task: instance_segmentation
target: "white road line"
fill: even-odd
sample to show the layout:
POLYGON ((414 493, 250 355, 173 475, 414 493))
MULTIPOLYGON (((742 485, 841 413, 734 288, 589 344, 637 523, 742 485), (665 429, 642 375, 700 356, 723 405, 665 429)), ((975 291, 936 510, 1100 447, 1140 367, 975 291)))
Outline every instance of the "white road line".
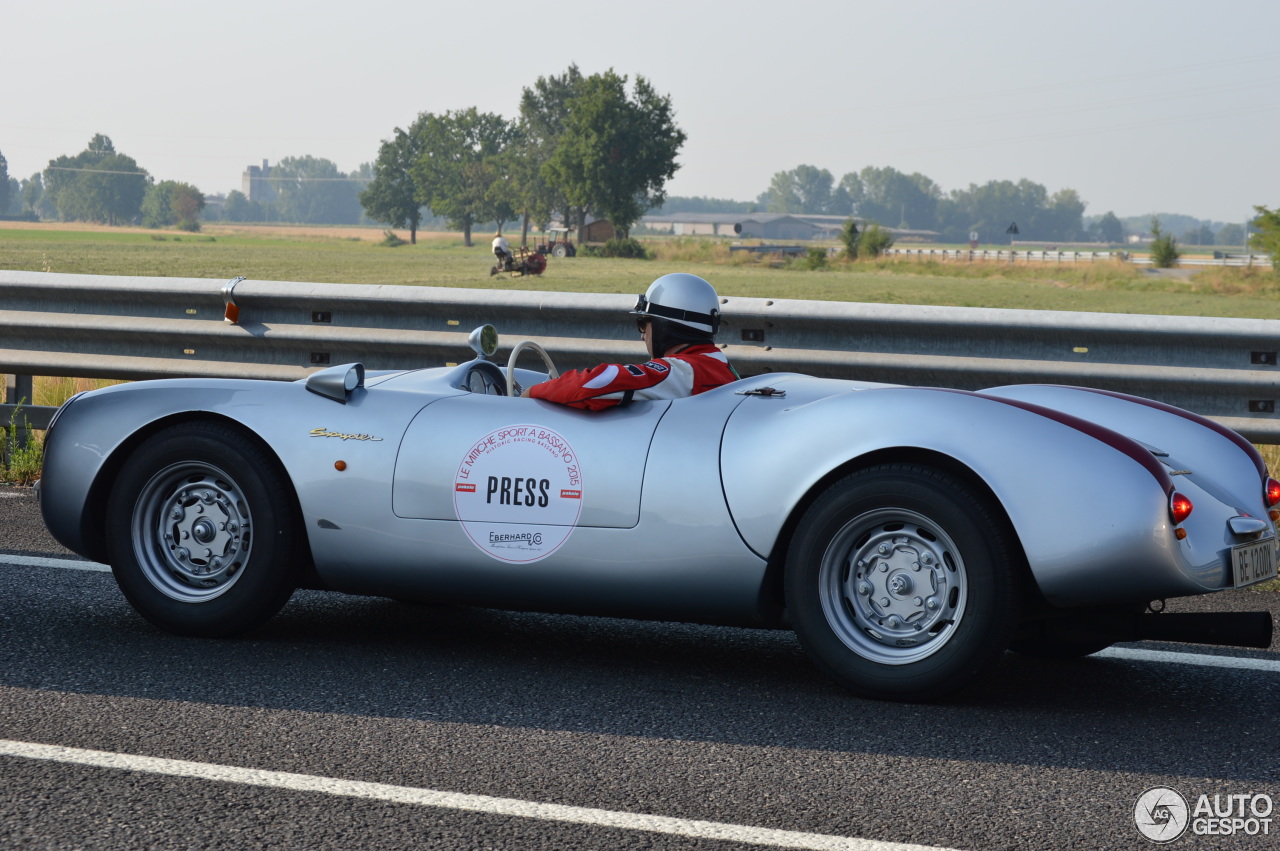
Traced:
POLYGON ((110 572, 111 568, 106 565, 87 561, 68 558, 46 558, 12 555, 0 553, 0 564, 24 567, 59 568, 64 569, 99 572, 110 572))
POLYGON ((1224 656, 1131 648, 1111 647, 1093 655, 1098 658, 1149 662, 1172 663, 1233 669, 1266 671, 1275 673, 1280 672, 1280 660, 1224 656))
POLYGON ((544 803, 349 780, 150 757, 5 740, 0 740, 0 755, 153 774, 273 788, 489 814, 633 830, 785 848, 816 849, 820 851, 952 851, 933 847, 836 836, 544 803))
POLYGON ((5 490, 0 490, 0 498, 17 498, 23 495, 22 494, 5 490))

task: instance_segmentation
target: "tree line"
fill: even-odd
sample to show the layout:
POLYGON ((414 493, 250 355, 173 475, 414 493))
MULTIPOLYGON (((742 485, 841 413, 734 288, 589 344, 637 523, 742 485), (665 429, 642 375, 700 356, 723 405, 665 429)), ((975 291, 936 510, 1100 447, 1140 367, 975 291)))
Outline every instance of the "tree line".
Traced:
MULTIPOLYGON (((410 229, 413 241, 421 223, 436 218, 463 232, 468 246, 475 225, 521 219, 526 232, 531 222, 545 226, 554 216, 579 227, 591 216, 607 219, 624 238, 646 210, 664 203, 665 185, 678 168, 676 157, 687 136, 676 124, 671 100, 641 75, 632 80, 611 70, 587 76, 572 64, 563 74, 543 77, 522 91, 518 117, 512 119, 471 108, 437 114, 422 112, 408 128, 397 128, 380 146, 376 160, 346 174, 328 159, 307 156, 283 158, 262 176, 267 190, 252 200, 241 191, 230 191, 217 214, 227 220, 345 224, 372 221, 410 229)), ((171 181, 157 181, 131 157, 116 151, 109 137, 98 133, 80 154, 59 157, 25 182, 0 179, 0 216, 11 206, 9 195, 23 198, 18 213, 27 217, 198 228, 204 197, 193 187, 171 181)))
POLYGON ((8 176, 6 162, 0 154, 0 214, 29 219, 54 218, 65 221, 90 221, 116 225, 139 223, 149 227, 177 226, 189 230, 199 230, 200 214, 205 205, 204 194, 191 184, 167 180, 158 182, 131 157, 116 151, 112 139, 97 133, 79 154, 61 156, 51 161, 45 169, 20 182, 8 176))
POLYGON ((889 227, 939 232, 945 242, 965 242, 974 231, 984 243, 1007 243, 1016 236, 1009 232, 1016 223, 1018 239, 1073 241, 1089 237, 1082 222, 1085 204, 1074 189, 1063 189, 1051 194, 1043 185, 1024 179, 1019 181, 997 180, 948 192, 921 173, 906 174, 891 167, 870 166, 843 176, 837 184, 831 172, 808 164, 775 173, 768 188, 756 200, 767 212, 825 214, 855 217, 889 227))
MULTIPOLYGON (((174 181, 158 181, 100 133, 78 155, 58 157, 25 181, 12 178, 0 153, 0 215, 198 229, 202 214, 229 220, 340 224, 378 222, 410 230, 412 242, 423 223, 441 223, 463 232, 468 246, 475 226, 521 220, 523 229, 558 218, 570 226, 581 226, 588 216, 607 219, 624 238, 646 212, 766 212, 836 215, 893 227, 937 232, 943 242, 965 242, 974 231, 984 243, 1006 243, 1015 238, 1032 241, 1123 243, 1129 234, 1145 232, 1144 217, 1119 218, 1112 212, 1086 220, 1085 203, 1073 188, 1051 192, 1031 180, 995 180, 947 191, 925 175, 871 165, 836 180, 832 172, 808 164, 776 173, 754 202, 704 198, 666 198, 665 185, 679 167, 675 159, 687 136, 676 123, 670 100, 640 75, 632 82, 613 71, 586 76, 573 64, 562 74, 540 78, 523 92, 515 119, 472 108, 435 114, 424 112, 406 129, 397 127, 381 144, 376 160, 344 173, 332 161, 307 155, 283 158, 264 177, 268 191, 258 200, 234 190, 210 210, 197 187, 174 181)), ((1167 233, 1181 232, 1184 244, 1241 245, 1251 236, 1242 225, 1212 223, 1177 215, 1165 217, 1167 233)))
POLYGON ((618 235, 625 238, 643 213, 665 201, 665 185, 678 168, 676 157, 687 136, 676 123, 669 96, 658 93, 642 75, 628 87, 628 77, 612 71, 584 76, 575 64, 562 74, 543 77, 522 91, 518 116, 512 120, 473 108, 435 114, 422 112, 407 129, 398 128, 382 144, 373 167, 373 179, 359 197, 371 219, 409 230, 413 242, 425 210, 444 217, 450 227, 463 231, 465 244, 470 245, 473 228, 479 223, 521 221, 525 236, 531 223, 544 225, 557 216, 569 226, 581 226, 589 215, 609 221, 618 235))
MULTIPOLYGON (((1065 188, 1051 194, 1043 185, 1029 180, 994 180, 947 192, 925 175, 872 166, 846 174, 837 182, 830 171, 807 164, 775 173, 768 187, 746 211, 849 216, 895 228, 936 231, 943 242, 962 243, 975 231, 983 243, 1007 243, 1015 239, 1031 241, 1123 243, 1130 234, 1147 234, 1150 216, 1119 217, 1112 211, 1088 220, 1084 215, 1086 204, 1075 189, 1065 188), (1017 233, 1009 233, 1016 223, 1017 233)), ((1182 215, 1163 216, 1170 231, 1182 232, 1185 243, 1199 245, 1239 245, 1247 238, 1243 224, 1208 222, 1182 215)), ((677 199, 670 212, 738 212, 744 204, 706 199, 677 199)))

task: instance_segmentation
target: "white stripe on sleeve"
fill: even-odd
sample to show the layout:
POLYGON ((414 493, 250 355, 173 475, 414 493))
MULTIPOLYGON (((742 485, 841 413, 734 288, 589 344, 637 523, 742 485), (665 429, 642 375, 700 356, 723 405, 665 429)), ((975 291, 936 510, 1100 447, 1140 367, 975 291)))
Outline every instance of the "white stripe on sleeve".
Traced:
POLYGON ((616 365, 609 365, 601 374, 582 385, 584 389, 592 390, 605 388, 615 380, 619 373, 619 367, 616 365))

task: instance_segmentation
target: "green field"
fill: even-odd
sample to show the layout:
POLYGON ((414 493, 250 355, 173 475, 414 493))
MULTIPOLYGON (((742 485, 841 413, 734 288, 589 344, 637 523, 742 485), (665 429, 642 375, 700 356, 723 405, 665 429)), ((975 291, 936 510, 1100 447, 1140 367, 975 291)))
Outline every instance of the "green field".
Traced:
POLYGON ((467 249, 457 234, 421 234, 418 244, 391 248, 378 245, 381 231, 355 228, 298 229, 288 233, 242 226, 232 233, 210 225, 201 235, 171 231, 22 229, 0 225, 0 269, 112 275, 253 279, 639 294, 658 274, 687 270, 709 279, 723 295, 780 298, 1104 312, 1271 318, 1280 317, 1280 277, 1270 272, 1212 269, 1187 278, 1159 276, 1124 263, 1070 264, 944 264, 906 260, 871 263, 833 262, 820 271, 729 253, 727 243, 701 238, 644 240, 657 258, 646 261, 589 258, 551 259, 545 275, 527 278, 489 277, 488 234, 477 234, 475 245, 467 249))

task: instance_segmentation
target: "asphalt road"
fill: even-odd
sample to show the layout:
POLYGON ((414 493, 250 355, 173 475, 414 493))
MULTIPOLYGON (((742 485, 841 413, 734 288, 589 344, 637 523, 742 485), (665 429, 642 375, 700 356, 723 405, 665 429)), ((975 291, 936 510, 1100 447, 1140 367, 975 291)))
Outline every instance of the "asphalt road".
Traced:
MULTIPOLYGON (((1150 787, 1171 786, 1195 807, 1199 795, 1280 795, 1280 653, 1169 645, 1128 645, 1175 652, 1159 661, 1099 657, 1051 665, 1008 654, 992 676, 954 699, 924 707, 855 699, 815 671, 790 633, 398 604, 389 600, 300 592, 266 628, 245 639, 214 641, 175 638, 153 629, 126 605, 109 573, 33 565, 33 558, 69 558, 44 532, 30 492, 0 487, 0 755, 0 846, 36 848, 581 849, 726 849, 809 843, 809 847, 880 848, 892 842, 966 849, 1153 848, 1134 826, 1134 804, 1150 787), (1262 661, 1260 670, 1185 664, 1188 652, 1262 661)), ((1195 836, 1188 833, 1169 847, 1262 849, 1280 847, 1273 835, 1195 836)), ((1223 610, 1277 608, 1277 594, 1241 591, 1195 602, 1223 610)))

